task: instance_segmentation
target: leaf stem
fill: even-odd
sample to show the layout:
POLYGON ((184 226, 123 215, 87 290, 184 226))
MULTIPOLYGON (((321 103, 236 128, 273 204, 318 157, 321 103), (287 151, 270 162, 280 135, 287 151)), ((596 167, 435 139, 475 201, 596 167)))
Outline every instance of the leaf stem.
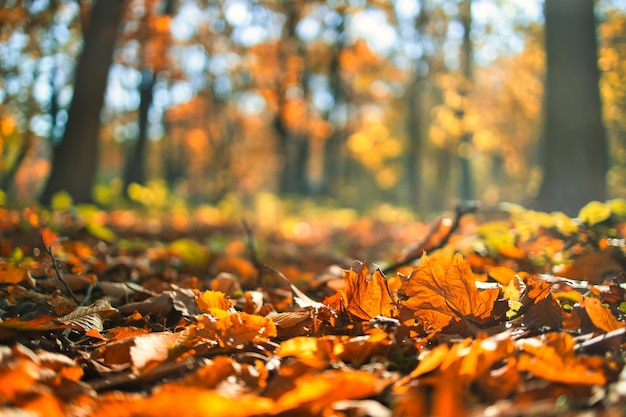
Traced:
POLYGON ((424 252, 431 252, 445 246, 448 242, 452 234, 459 228, 460 224, 461 218, 467 214, 476 212, 478 208, 478 204, 472 201, 458 203, 455 209, 455 216, 452 224, 448 231, 437 244, 429 247, 428 243, 433 236, 437 233, 438 229, 439 221, 434 223, 426 236, 418 243, 417 247, 406 256, 398 261, 385 267, 382 271, 385 275, 394 271, 399 268, 407 265, 420 258, 424 252))
POLYGON ((45 242, 42 235, 42 242, 44 249, 51 259, 55 273, 56 278, 63 284, 68 293, 77 305, 83 305, 73 292, 66 280, 62 276, 59 265, 57 260, 53 254, 52 243, 50 246, 46 246, 45 242))

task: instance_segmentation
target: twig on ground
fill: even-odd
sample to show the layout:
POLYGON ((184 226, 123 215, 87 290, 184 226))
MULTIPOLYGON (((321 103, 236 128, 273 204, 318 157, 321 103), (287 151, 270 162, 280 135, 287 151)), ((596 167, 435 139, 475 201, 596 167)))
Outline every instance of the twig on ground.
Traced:
POLYGON ((260 279, 264 265, 259 259, 254 241, 253 231, 251 227, 245 219, 242 219, 242 223, 244 230, 246 238, 246 246, 250 255, 251 260, 258 272, 257 278, 260 279))
POLYGON ((459 203, 455 209, 455 215, 452 224, 446 234, 434 245, 429 245, 430 240, 435 236, 440 226, 441 218, 434 222, 426 236, 406 255, 400 260, 385 267, 382 271, 385 275, 399 268, 410 264, 421 257, 424 252, 430 252, 441 248, 445 246, 454 232, 459 228, 462 217, 467 214, 474 213, 478 208, 477 202, 473 201, 459 203))
POLYGON ((52 244, 47 247, 44 240, 42 236, 42 245, 44 249, 51 259, 52 263, 55 273, 56 278, 63 284, 67 292, 77 305, 83 305, 80 301, 76 296, 67 282, 63 277, 61 273, 60 268, 56 259, 53 254, 52 244))

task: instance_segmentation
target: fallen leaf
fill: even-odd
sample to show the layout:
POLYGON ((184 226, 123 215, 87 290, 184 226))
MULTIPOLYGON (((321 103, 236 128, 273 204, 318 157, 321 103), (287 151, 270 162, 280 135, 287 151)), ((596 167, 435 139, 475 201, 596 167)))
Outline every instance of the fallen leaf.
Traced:
POLYGON ((599 329, 605 332, 609 332, 620 328, 625 327, 625 323, 616 318, 607 307, 605 307, 599 299, 590 297, 584 297, 580 304, 586 311, 593 324, 599 329))
POLYGON ((355 316, 363 320, 369 320, 377 316, 392 317, 397 316, 397 311, 390 292, 386 278, 378 268, 370 277, 368 274, 368 268, 363 264, 359 264, 359 272, 352 268, 348 271, 344 271, 344 277, 346 285, 344 290, 348 301, 347 307, 349 312, 355 316))
POLYGON ((117 309, 113 308, 108 301, 100 299, 90 306, 82 306, 78 307, 72 312, 64 316, 57 319, 58 322, 80 328, 85 331, 95 329, 99 331, 103 330, 103 319, 117 312, 117 309))
POLYGON ((281 396, 276 400, 275 413, 287 412, 307 414, 304 410, 308 410, 311 414, 321 414, 326 407, 338 401, 368 398, 380 392, 389 382, 385 383, 369 372, 348 370, 344 371, 330 370, 317 374, 306 374, 297 378, 294 388, 281 396))
POLYGON ((402 290, 407 299, 400 302, 402 306, 412 311, 415 316, 425 323, 424 328, 430 332, 440 330, 452 322, 467 319, 477 323, 484 323, 490 318, 493 306, 499 295, 499 289, 493 288, 480 291, 476 288, 471 269, 468 262, 463 259, 462 255, 456 254, 449 269, 445 271, 438 263, 424 254, 419 266, 411 272, 407 280, 403 283, 402 290))
POLYGON ((537 377, 550 381, 568 384, 593 385, 604 385, 607 381, 601 367, 602 358, 598 361, 591 357, 575 356, 573 350, 575 343, 573 339, 568 333, 553 333, 557 339, 553 341, 553 345, 544 344, 538 338, 522 339, 515 343, 520 352, 517 356, 517 368, 537 377))
POLYGON ((226 297, 224 293, 217 291, 208 290, 201 293, 197 294, 196 299, 197 304, 201 311, 206 312, 213 308, 227 310, 231 308, 231 304, 226 297))
POLYGON ((0 284, 17 284, 21 282, 25 279, 26 275, 26 270, 14 264, 5 262, 0 262, 0 284))

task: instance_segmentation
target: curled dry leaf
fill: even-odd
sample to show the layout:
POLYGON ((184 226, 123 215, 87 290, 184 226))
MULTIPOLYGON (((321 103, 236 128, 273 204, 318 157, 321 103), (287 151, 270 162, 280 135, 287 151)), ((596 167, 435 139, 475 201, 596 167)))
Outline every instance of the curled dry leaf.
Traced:
POLYGON ((599 329, 605 332, 609 332, 626 326, 626 324, 615 317, 608 308, 604 306, 598 298, 586 297, 580 303, 586 311, 593 324, 599 329))
POLYGON ((602 369, 604 360, 598 357, 578 356, 574 354, 575 341, 568 333, 554 333, 551 343, 543 343, 538 339, 522 339, 516 342, 516 348, 521 352, 517 356, 517 367, 520 371, 524 371, 536 377, 551 381, 569 384, 592 385, 603 385, 608 381, 602 369))
POLYGON ((359 263, 360 268, 357 272, 353 267, 348 271, 344 271, 345 287, 345 292, 348 304, 347 307, 349 312, 355 316, 363 320, 369 320, 377 316, 392 317, 397 316, 397 310, 390 291, 387 280, 379 268, 370 276, 366 265, 359 263))
POLYGON ((479 323, 485 322, 490 319, 494 304, 499 294, 499 289, 491 288, 480 291, 476 287, 470 265, 460 254, 456 254, 448 270, 444 271, 443 267, 433 259, 424 254, 419 266, 413 270, 402 286, 401 291, 407 298, 400 303, 403 307, 413 312, 414 316, 424 323, 424 328, 428 331, 438 331, 445 327, 452 322, 467 319, 479 323))
POLYGON ((99 331, 103 330, 103 319, 116 313, 117 309, 113 308, 107 300, 98 300, 90 306, 84 307, 78 307, 72 312, 64 316, 57 319, 58 322, 80 328, 85 331, 95 329, 99 331))
POLYGON ((347 370, 346 371, 331 370, 316 374, 306 374, 296 379, 294 388, 279 397, 276 401, 275 412, 298 412, 304 414, 321 414, 327 407, 340 400, 348 400, 369 398, 381 392, 391 381, 386 381, 379 379, 373 374, 368 372, 347 370))
POLYGON ((119 365, 130 365, 133 369, 140 370, 151 364, 164 362, 169 358, 169 354, 175 343, 178 339, 178 334, 166 332, 142 334, 136 336, 128 337, 118 340, 113 339, 102 346, 92 354, 92 358, 108 366, 119 365))
POLYGON ((206 312, 210 311, 212 309, 216 309, 227 310, 231 308, 231 304, 223 292, 208 290, 203 292, 196 295, 196 300, 197 304, 201 311, 206 312))
POLYGON ((5 262, 0 262, 0 284, 17 284, 21 282, 25 279, 27 275, 27 271, 23 268, 11 263, 5 262))
POLYGON ((150 417, 162 417, 166 416, 189 417, 209 416, 214 417, 246 417, 272 414, 276 407, 272 400, 254 395, 241 394, 231 397, 223 395, 214 390, 203 389, 190 386, 181 386, 165 390, 159 390, 149 396, 141 396, 116 393, 106 396, 102 396, 92 408, 91 416, 96 417, 114 416, 119 417, 141 416, 150 417))

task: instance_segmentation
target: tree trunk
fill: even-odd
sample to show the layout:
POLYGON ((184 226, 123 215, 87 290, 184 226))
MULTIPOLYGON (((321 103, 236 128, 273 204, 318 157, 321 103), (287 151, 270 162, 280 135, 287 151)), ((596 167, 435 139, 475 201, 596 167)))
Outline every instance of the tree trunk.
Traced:
POLYGON ((147 134, 148 122, 148 114, 153 98, 153 93, 155 82, 155 74, 149 69, 142 70, 142 79, 140 85, 139 126, 139 132, 137 140, 132 149, 128 158, 125 163, 123 178, 124 190, 127 191, 129 185, 133 183, 144 185, 146 177, 145 172, 145 159, 147 150, 148 138, 147 134))
POLYGON ((342 69, 340 61, 340 57, 345 45, 345 16, 341 15, 341 21, 338 27, 338 35, 334 43, 329 50, 332 55, 330 61, 328 71, 329 86, 333 96, 334 104, 323 116, 325 121, 329 122, 333 127, 333 132, 324 144, 324 158, 323 193, 332 198, 338 199, 341 194, 345 178, 345 152, 343 148, 345 139, 348 135, 347 129, 349 101, 342 78, 342 69))
POLYGON ((599 71, 597 65, 597 47, 593 0, 545 0, 545 34, 547 65, 544 136, 543 141, 543 181, 537 201, 537 208, 544 210, 559 210, 574 216, 582 206, 591 200, 602 200, 606 199, 607 143, 601 113, 601 104, 599 92, 599 71))
POLYGON ((62 141, 53 150, 53 163, 50 175, 40 199, 43 204, 49 204, 54 194, 62 190, 68 191, 76 203, 90 202, 92 187, 96 177, 98 160, 100 120, 100 112, 103 106, 109 68, 112 63, 115 43, 126 0, 98 0, 93 6, 90 23, 86 29, 83 50, 77 63, 73 98, 68 113, 68 120, 62 141))
MULTIPOLYGON (((292 194, 307 195, 309 192, 307 170, 308 158, 308 141, 305 133, 297 131, 292 131, 290 127, 285 125, 284 110, 288 100, 286 95, 289 88, 299 85, 304 91, 303 95, 306 100, 307 83, 305 70, 297 74, 297 81, 291 80, 289 85, 283 76, 277 80, 277 91, 279 99, 279 107, 273 123, 279 138, 278 152, 283 161, 283 168, 280 173, 279 184, 279 191, 283 194, 292 194)), ((303 47, 295 32, 298 21, 299 10, 296 3, 285 2, 286 11, 285 33, 280 45, 279 58, 283 68, 287 68, 287 61, 293 55, 304 56, 303 47)))
POLYGON ((469 90, 472 81, 473 57, 471 35, 472 16, 471 11, 471 0, 464 0, 461 6, 461 12, 460 16, 464 31, 461 57, 462 62, 463 79, 459 94, 463 97, 461 110, 459 109, 458 114, 463 130, 460 139, 458 156, 459 166, 459 198, 462 200, 470 200, 474 198, 474 194, 471 167, 470 159, 471 157, 470 153, 472 137, 472 133, 467 130, 468 126, 465 120, 467 111, 466 107, 469 90))

